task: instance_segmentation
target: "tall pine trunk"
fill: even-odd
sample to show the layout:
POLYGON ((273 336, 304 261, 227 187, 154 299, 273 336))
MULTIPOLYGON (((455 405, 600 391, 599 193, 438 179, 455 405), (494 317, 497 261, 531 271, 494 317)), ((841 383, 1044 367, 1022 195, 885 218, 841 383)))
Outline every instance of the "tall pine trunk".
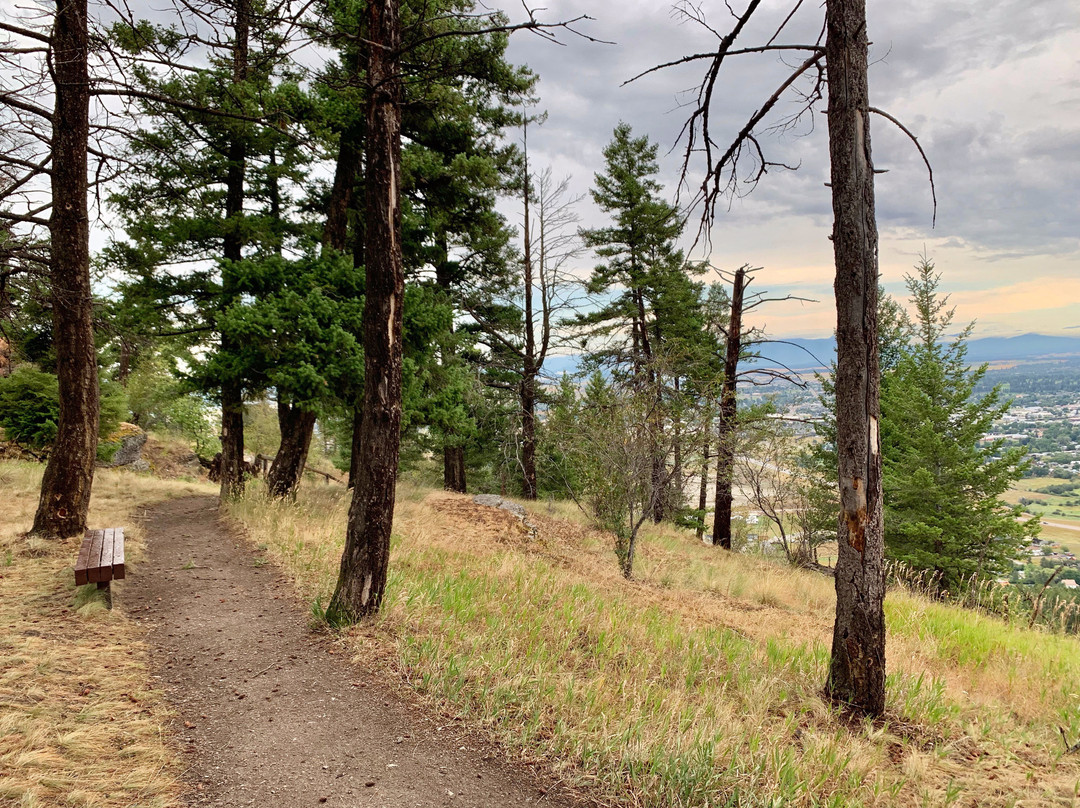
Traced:
MULTIPOLYGON (((301 480, 317 419, 315 410, 305 410, 282 400, 279 394, 278 411, 280 442, 278 452, 267 478, 267 493, 272 498, 294 497, 301 480)), ((354 126, 341 133, 334 179, 327 208, 323 234, 323 249, 343 254, 347 248, 348 213, 359 168, 361 152, 356 141, 361 135, 354 126)))
MULTIPOLYGON (((448 429, 444 436, 443 454, 444 462, 444 490, 460 493, 467 493, 467 480, 464 447, 456 444, 457 437, 452 429, 448 429)), ((446 230, 441 230, 436 237, 440 257, 435 266, 436 283, 448 303, 454 299, 453 287, 457 279, 457 270, 450 258, 448 236, 446 230)), ((441 347, 441 364, 445 367, 460 361, 454 354, 455 347, 453 343, 454 325, 451 320, 450 327, 450 340, 441 347)))
MULTIPOLYGON (((225 233, 223 241, 223 257, 227 260, 222 272, 222 311, 226 310, 241 299, 232 262, 239 262, 243 256, 243 215, 245 191, 247 148, 243 134, 234 134, 228 149, 225 210, 225 233)), ((244 437, 242 380, 237 376, 231 376, 223 381, 221 391, 222 422, 221 439, 222 444, 220 494, 222 501, 238 497, 244 493, 244 437)), ((233 64, 233 84, 238 88, 247 80, 249 55, 250 0, 237 0, 234 28, 233 64)), ((223 332, 220 349, 225 356, 233 355, 239 347, 231 336, 223 332)))
POLYGON ((281 440, 277 454, 267 476, 267 485, 269 496, 276 498, 283 498, 293 496, 298 486, 306 464, 317 416, 314 411, 306 410, 279 400, 278 405, 278 418, 281 440))
POLYGON ((90 273, 87 164, 89 128, 88 29, 86 0, 58 0, 52 39, 52 67, 55 78, 51 176, 53 204, 49 222, 51 245, 50 278, 60 400, 58 431, 42 480, 41 492, 32 532, 53 537, 77 536, 85 530, 94 472, 99 426, 99 392, 92 317, 92 297, 90 273))
POLYGON ((885 627, 883 605, 885 591, 881 459, 878 429, 880 385, 877 334, 877 234, 874 204, 873 168, 870 141, 865 0, 829 0, 826 7, 828 83, 828 117, 834 226, 832 236, 836 266, 835 287, 837 314, 836 416, 841 508, 835 581, 837 600, 831 659, 826 690, 833 699, 868 715, 881 715, 885 705, 885 627))
POLYGON ((464 447, 447 445, 444 449, 444 490, 460 493, 467 493, 464 447))
POLYGON ((731 312, 727 334, 724 374, 718 420, 717 460, 714 522, 712 536, 713 545, 730 550, 732 546, 732 519, 734 464, 734 448, 737 424, 737 383, 738 363, 742 348, 742 315, 746 275, 745 266, 736 271, 733 286, 731 312))
POLYGON ((402 316, 404 285, 402 258, 400 194, 402 85, 399 53, 401 37, 398 0, 372 0, 368 5, 369 37, 368 78, 371 88, 368 103, 366 195, 366 294, 364 318, 365 388, 359 438, 361 458, 350 509, 338 583, 326 613, 329 621, 336 624, 349 623, 376 612, 381 605, 386 583, 399 456, 402 403, 402 316))

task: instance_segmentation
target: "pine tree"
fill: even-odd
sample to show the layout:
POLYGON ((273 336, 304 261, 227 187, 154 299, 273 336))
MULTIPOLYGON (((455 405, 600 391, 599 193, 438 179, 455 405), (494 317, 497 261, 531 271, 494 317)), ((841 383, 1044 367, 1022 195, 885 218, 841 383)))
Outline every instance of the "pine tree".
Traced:
MULTIPOLYGON (((684 256, 674 245, 683 227, 677 208, 661 198, 658 180, 657 147, 645 137, 635 138, 629 125, 621 122, 614 130, 613 139, 604 150, 605 170, 595 175, 592 198, 612 219, 611 226, 581 231, 584 243, 601 259, 586 284, 590 294, 607 297, 607 303, 575 320, 592 346, 589 359, 593 366, 607 365, 623 378, 631 378, 637 386, 650 389, 656 406, 650 408, 654 445, 670 445, 657 434, 665 429, 669 414, 664 412, 665 380, 659 369, 672 370, 670 353, 679 353, 673 344, 669 347, 667 337, 683 330, 677 322, 700 312, 700 304, 689 309, 667 304, 690 293, 699 302, 701 289, 688 283, 684 256), (675 316, 668 322, 664 315, 675 316)), ((681 505, 681 479, 676 483, 677 493, 658 490, 676 481, 665 469, 667 454, 657 454, 653 459, 652 479, 658 494, 649 498, 650 516, 658 522, 670 513, 672 505, 681 505)), ((681 456, 681 440, 669 446, 675 454, 681 456)), ((673 385, 678 373, 672 373, 669 379, 673 385)))
POLYGON ((940 588, 953 591, 967 579, 990 577, 1010 568, 1020 546, 1039 530, 1035 521, 1020 522, 1020 508, 1008 505, 1000 497, 1025 469, 1022 448, 1003 450, 1001 441, 982 442, 993 423, 1010 408, 998 387, 983 396, 974 395, 975 386, 984 378, 988 366, 969 368, 966 358, 967 342, 974 324, 969 324, 955 336, 947 336, 955 317, 947 297, 938 292, 940 275, 926 258, 906 280, 916 318, 904 324, 907 340, 894 365, 882 378, 882 434, 887 553, 914 568, 931 572, 940 588))
POLYGON ((595 344, 603 343, 593 350, 594 363, 632 367, 633 375, 652 380, 652 364, 657 326, 652 316, 648 292, 662 284, 658 276, 666 271, 682 271, 682 260, 673 243, 681 231, 681 222, 676 208, 660 198, 661 187, 655 178, 658 173, 657 146, 644 137, 634 138, 629 124, 621 123, 614 130, 613 139, 604 150, 605 170, 594 177, 593 201, 613 219, 611 226, 581 231, 584 242, 601 259, 588 280, 588 291, 596 295, 606 295, 614 286, 622 289, 604 305, 577 320, 595 344))

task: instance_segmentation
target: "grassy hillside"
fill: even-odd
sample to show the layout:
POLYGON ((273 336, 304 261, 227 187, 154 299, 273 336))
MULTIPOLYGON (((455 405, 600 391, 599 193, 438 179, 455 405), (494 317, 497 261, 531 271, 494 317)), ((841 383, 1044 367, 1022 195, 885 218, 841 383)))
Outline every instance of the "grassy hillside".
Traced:
MULTIPOLYGON (((590 529, 566 506, 530 506, 535 533, 504 512, 475 505, 466 497, 405 486, 401 487, 386 608, 378 622, 349 631, 343 642, 446 710, 493 733, 514 756, 554 759, 568 781, 593 794, 640 806, 804 805, 998 806, 1080 804, 1080 759, 1064 756, 1059 724, 1074 738, 1080 733, 1080 643, 1075 639, 1028 631, 898 589, 887 600, 889 715, 881 722, 853 721, 822 702, 833 609, 832 580, 744 556, 732 556, 694 542, 692 534, 668 527, 645 535, 636 581, 627 582, 618 574, 610 536, 590 529)), ((292 504, 267 504, 257 491, 233 508, 233 516, 295 580, 300 598, 326 604, 337 576, 347 503, 342 489, 311 486, 292 504)))
MULTIPOLYGON (((148 671, 148 655, 137 625, 124 613, 122 593, 112 611, 107 611, 94 585, 75 589, 72 571, 80 542, 46 542, 22 537, 32 524, 43 466, 35 463, 0 462, 0 804, 33 808, 44 806, 93 806, 97 808, 150 808, 177 805, 179 768, 162 735, 167 713, 161 694, 152 687, 148 671)), ((99 469, 95 476, 90 521, 93 527, 124 526, 128 560, 137 564, 142 546, 142 535, 135 511, 140 507, 174 496, 211 491, 206 485, 160 481, 147 476, 99 469)))

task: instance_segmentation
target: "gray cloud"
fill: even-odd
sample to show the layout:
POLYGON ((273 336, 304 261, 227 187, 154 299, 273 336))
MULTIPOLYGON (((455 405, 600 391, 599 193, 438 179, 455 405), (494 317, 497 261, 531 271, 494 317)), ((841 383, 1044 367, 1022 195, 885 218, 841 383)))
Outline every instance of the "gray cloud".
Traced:
MULTIPOLYGON (((875 162, 888 172, 878 178, 878 215, 883 232, 953 240, 990 257, 1076 252, 1080 189, 1080 88, 1072 49, 1060 47, 1080 31, 1080 8, 1071 0, 1006 0, 996 3, 918 2, 870 4, 874 62, 871 79, 874 103, 898 114, 917 135, 934 164, 939 204, 937 231, 930 231, 931 203, 925 167, 909 140, 885 120, 874 120, 875 162)), ((617 121, 625 120, 669 149, 686 117, 685 104, 701 76, 705 62, 674 68, 621 87, 622 81, 655 64, 715 47, 715 38, 700 26, 674 19, 666 3, 617 3, 605 0, 582 4, 551 2, 551 18, 581 8, 598 18, 589 31, 620 44, 606 47, 569 39, 562 49, 530 37, 512 44, 513 58, 529 63, 540 73, 542 105, 551 112, 549 122, 532 139, 540 159, 574 175, 575 188, 584 192, 602 163, 601 151, 617 121)), ((797 173, 773 170, 734 215, 779 221, 792 216, 807 217, 826 229, 831 220, 824 118, 811 130, 809 119, 793 132, 763 138, 769 159, 801 166, 797 173)), ((718 140, 735 133, 785 76, 789 66, 767 55, 735 58, 726 66, 713 110, 713 130, 718 140)), ((806 4, 784 36, 795 42, 813 41, 821 27, 821 4, 806 4)), ((774 2, 763 4, 761 21, 744 38, 747 45, 768 37, 788 6, 774 2)), ((678 148, 663 161, 663 178, 674 191, 681 155, 678 148)), ((722 2, 708 4, 714 26, 725 31, 731 21, 722 2)), ((798 108, 794 97, 778 114, 781 118, 798 108)), ((699 181, 701 165, 694 165, 693 183, 699 181)))

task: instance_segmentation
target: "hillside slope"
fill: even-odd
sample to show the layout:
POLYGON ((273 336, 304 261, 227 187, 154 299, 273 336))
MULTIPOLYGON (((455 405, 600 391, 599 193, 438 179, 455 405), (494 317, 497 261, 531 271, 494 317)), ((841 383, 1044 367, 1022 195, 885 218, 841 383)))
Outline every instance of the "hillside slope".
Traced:
MULTIPOLYGON (((1080 735, 1080 644, 1076 639, 1031 632, 898 589, 888 596, 888 715, 879 723, 851 720, 822 701, 833 605, 832 580, 749 557, 725 554, 693 542, 692 534, 669 528, 644 536, 638 578, 630 583, 619 576, 609 536, 586 527, 561 505, 530 505, 535 534, 507 512, 474 504, 470 498, 404 486, 400 491, 388 597, 382 618, 348 633, 355 654, 379 663, 387 674, 492 734, 512 755, 552 759, 570 783, 620 805, 663 806, 777 805, 1074 805, 1080 785, 1080 759, 1064 756, 1057 725, 1080 735)), ((293 504, 268 505, 258 492, 234 507, 233 516, 294 579, 300 596, 318 606, 327 602, 336 578, 347 505, 343 491, 310 488, 293 504)))

